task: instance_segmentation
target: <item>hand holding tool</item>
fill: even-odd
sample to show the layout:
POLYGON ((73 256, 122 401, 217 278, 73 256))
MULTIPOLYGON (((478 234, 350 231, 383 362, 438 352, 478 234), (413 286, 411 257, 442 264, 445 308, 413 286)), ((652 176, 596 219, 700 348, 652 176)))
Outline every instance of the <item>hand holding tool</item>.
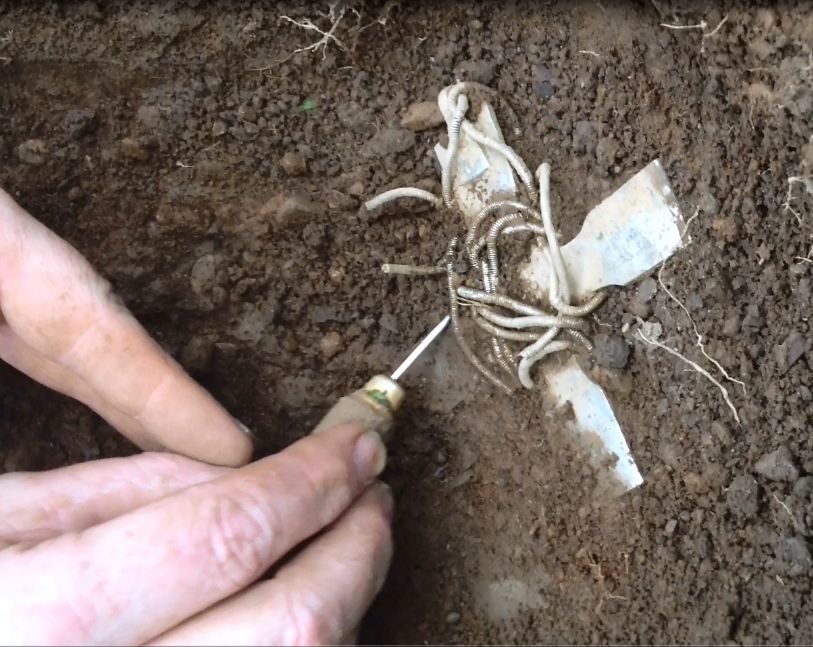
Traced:
POLYGON ((409 355, 390 376, 377 375, 372 378, 360 389, 340 399, 321 420, 312 433, 318 433, 332 427, 352 422, 358 423, 367 429, 378 432, 386 443, 392 424, 394 412, 398 409, 403 401, 405 393, 397 381, 424 351, 443 332, 451 318, 447 315, 427 334, 409 355))

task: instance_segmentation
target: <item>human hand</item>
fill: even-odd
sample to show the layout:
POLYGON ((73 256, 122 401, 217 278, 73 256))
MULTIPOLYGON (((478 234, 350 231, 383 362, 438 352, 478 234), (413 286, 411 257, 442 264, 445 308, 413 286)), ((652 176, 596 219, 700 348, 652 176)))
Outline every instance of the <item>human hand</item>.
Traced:
POLYGON ((386 487, 374 480, 385 465, 384 447, 377 435, 349 425, 304 438, 279 454, 239 469, 212 466, 169 454, 155 453, 86 463, 38 474, 12 473, 0 477, 0 643, 7 644, 300 644, 345 643, 353 640, 356 626, 383 582, 391 554, 390 521, 393 502, 386 487), (305 547, 279 566, 279 560, 318 533, 305 547), (251 585, 275 563, 274 578, 251 585))
POLYGON ((84 402, 142 449, 166 449, 214 464, 242 465, 251 457, 251 441, 240 425, 153 340, 112 293, 109 285, 75 249, 29 215, 0 189, 0 358, 47 386, 84 402))

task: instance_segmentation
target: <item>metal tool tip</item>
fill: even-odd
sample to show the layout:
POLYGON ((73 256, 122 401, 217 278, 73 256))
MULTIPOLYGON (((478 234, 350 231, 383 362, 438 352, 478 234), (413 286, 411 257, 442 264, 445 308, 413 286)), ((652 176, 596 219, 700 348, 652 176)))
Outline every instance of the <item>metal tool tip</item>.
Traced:
POLYGON ((391 375, 392 379, 397 381, 424 351, 444 330, 448 325, 451 319, 450 315, 446 315, 421 341, 391 375))

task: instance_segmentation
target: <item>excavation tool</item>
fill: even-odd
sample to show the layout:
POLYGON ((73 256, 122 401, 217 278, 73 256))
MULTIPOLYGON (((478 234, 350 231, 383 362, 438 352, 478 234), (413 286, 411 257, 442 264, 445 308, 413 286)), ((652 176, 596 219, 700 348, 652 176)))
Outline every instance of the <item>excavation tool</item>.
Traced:
POLYGON ((377 375, 372 378, 360 389, 342 398, 332 407, 312 432, 317 433, 338 425, 355 422, 360 424, 367 429, 377 431, 386 442, 392 425, 393 415, 403 402, 406 393, 397 382, 432 343, 443 332, 450 322, 448 314, 426 335, 391 375, 377 375))

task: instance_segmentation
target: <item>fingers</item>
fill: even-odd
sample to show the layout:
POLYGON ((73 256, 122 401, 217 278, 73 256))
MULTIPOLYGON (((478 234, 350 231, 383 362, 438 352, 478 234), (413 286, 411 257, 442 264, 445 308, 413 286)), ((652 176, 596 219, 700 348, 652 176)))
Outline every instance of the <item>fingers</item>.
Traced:
POLYGON ((65 393, 89 406, 118 430, 143 450, 160 450, 164 448, 163 444, 145 430, 141 424, 130 416, 115 408, 100 396, 79 376, 72 371, 48 359, 31 349, 17 337, 15 333, 7 327, 0 326, 0 357, 8 363, 48 387, 65 393))
POLYGON ((171 630, 154 643, 161 645, 300 645, 347 644, 347 639, 355 635, 357 625, 382 586, 392 554, 390 523, 392 512, 392 498, 388 488, 382 484, 373 485, 324 535, 316 539, 271 579, 223 602, 171 630))
POLYGON ((74 535, 63 535, 23 551, 12 547, 0 553, 0 588, 0 630, 10 642, 133 643, 148 640, 204 609, 246 587, 295 546, 334 521, 383 468, 386 456, 380 437, 346 425, 300 441, 279 454, 165 498, 74 535), (35 626, 21 619, 35 616, 43 620, 35 626))
POLYGON ((103 522, 193 485, 212 480, 225 474, 228 470, 167 453, 148 453, 130 457, 100 460, 41 473, 12 473, 0 476, 0 545, 24 542, 39 542, 66 532, 75 532, 103 522))
POLYGON ((111 421, 142 447, 162 447, 211 463, 234 465, 246 463, 251 453, 251 440, 220 405, 182 370, 154 341, 113 295, 109 286, 76 250, 31 217, 0 189, 0 311, 7 327, 15 334, 0 338, 0 357, 9 359, 36 379, 50 379, 51 386, 67 394, 82 399, 111 421))

